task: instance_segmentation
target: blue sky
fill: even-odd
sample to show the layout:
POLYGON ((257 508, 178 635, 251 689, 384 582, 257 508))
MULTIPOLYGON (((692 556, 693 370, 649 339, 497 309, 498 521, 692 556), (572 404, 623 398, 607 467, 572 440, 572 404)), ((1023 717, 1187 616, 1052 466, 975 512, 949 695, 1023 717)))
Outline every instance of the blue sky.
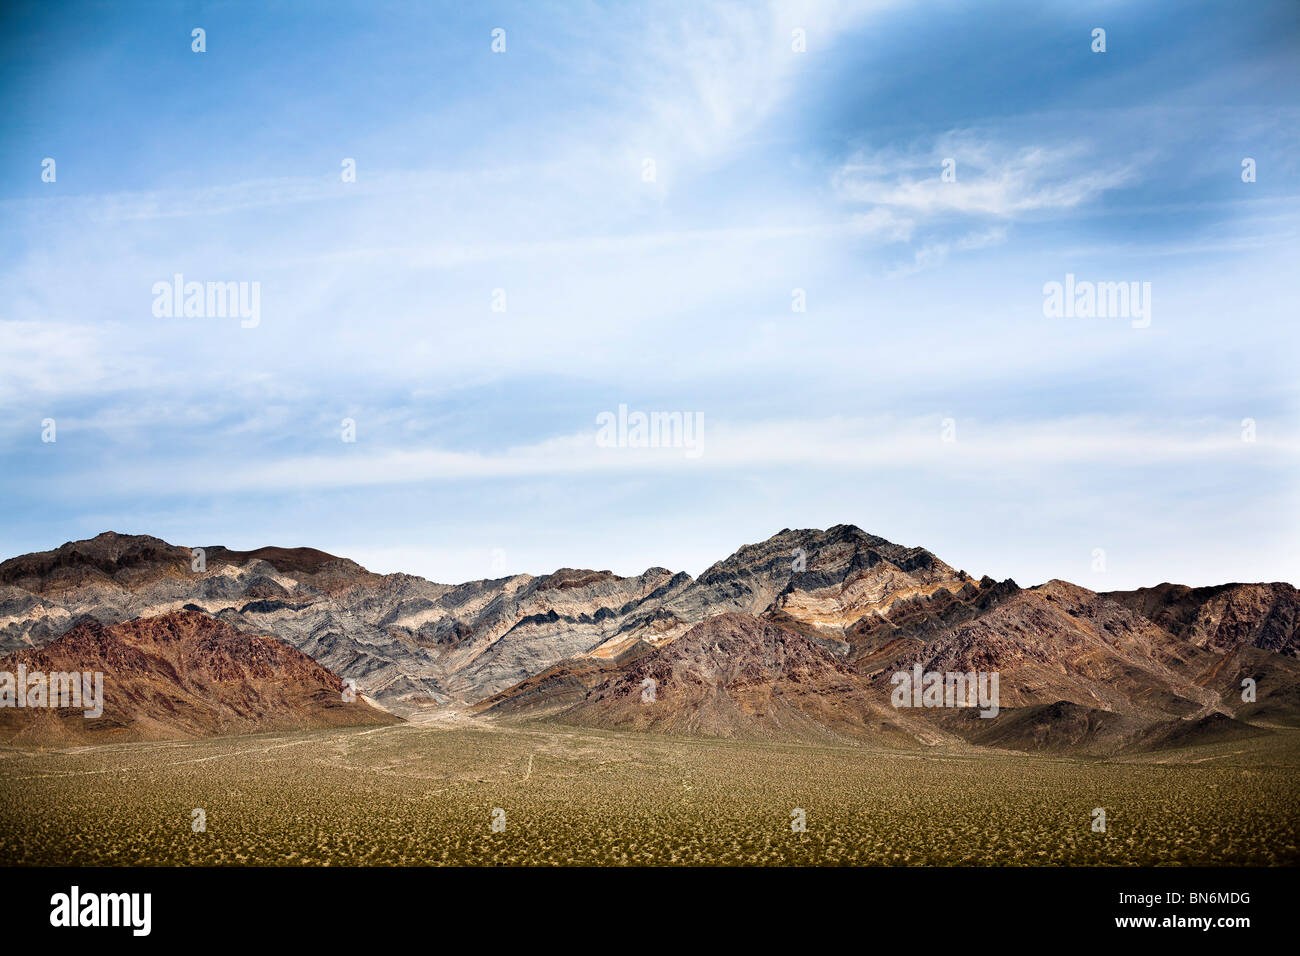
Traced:
POLYGON ((0 38, 0 557, 112 530, 154 534, 183 545, 308 545, 445 582, 582 565, 635 574, 655 564, 691 572, 784 528, 851 523, 905 544, 920 544, 967 571, 1030 584, 1059 576, 1093 588, 1300 578, 1296 294, 1300 240, 1300 6, 1284 0, 1251 4, 1002 3, 616 4, 274 4, 6 5, 0 38), (1086 281, 1150 283, 1150 320, 1045 317, 1043 286, 1069 274, 1086 281), (180 272, 187 280, 259 283, 260 319, 155 316, 153 286, 180 272), (618 408, 702 414, 702 449, 600 447, 595 418, 618 408), (192 28, 206 30, 206 53, 191 52, 192 28), (342 419, 356 421, 356 442, 341 440, 342 419), (1256 160, 1256 182, 1241 181, 1245 157, 1256 160), (1106 29, 1106 52, 1091 51, 1096 27, 1106 29))

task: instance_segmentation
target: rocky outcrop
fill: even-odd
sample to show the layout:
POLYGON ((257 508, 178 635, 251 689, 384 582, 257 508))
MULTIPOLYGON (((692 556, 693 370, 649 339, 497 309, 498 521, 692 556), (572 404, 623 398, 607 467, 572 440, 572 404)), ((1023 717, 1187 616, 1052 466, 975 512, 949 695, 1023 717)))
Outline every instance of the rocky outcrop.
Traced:
POLYGON ((1233 584, 1196 588, 1166 583, 1155 587, 1121 592, 1110 592, 1107 596, 1147 617, 1181 639, 1215 651, 1226 652, 1245 645, 1294 657, 1300 656, 1300 592, 1287 583, 1233 584))
POLYGON ((592 726, 720 737, 844 740, 867 739, 908 746, 931 735, 913 716, 891 709, 851 664, 805 637, 751 615, 732 612, 713 617, 689 630, 683 637, 629 663, 588 692, 581 702, 553 716, 556 721, 592 726))
POLYGON ((344 682, 321 665, 275 638, 240 631, 199 612, 179 612, 112 625, 86 620, 41 649, 24 650, 0 659, 0 675, 24 674, 38 682, 50 674, 102 674, 102 715, 87 717, 85 697, 74 707, 55 707, 48 697, 33 707, 0 706, 0 740, 21 745, 61 745, 168 739, 321 727, 389 724, 398 719, 345 692, 344 682))

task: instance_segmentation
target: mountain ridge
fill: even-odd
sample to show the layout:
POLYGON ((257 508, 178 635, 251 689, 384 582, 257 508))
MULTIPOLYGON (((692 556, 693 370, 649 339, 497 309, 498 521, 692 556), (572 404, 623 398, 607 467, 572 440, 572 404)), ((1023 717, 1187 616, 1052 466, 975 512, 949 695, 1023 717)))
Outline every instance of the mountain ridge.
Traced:
MULTIPOLYGON (((108 533, 0 562, 0 653, 41 648, 87 619, 107 626, 179 612, 200 613, 237 630, 275 636, 397 713, 449 707, 493 716, 568 715, 571 720, 616 720, 601 685, 621 679, 656 656, 688 653, 690 643, 668 650, 706 622, 737 614, 758 624, 735 625, 756 640, 783 642, 842 663, 852 672, 830 693, 874 714, 890 674, 916 665, 946 670, 1001 670, 1005 708, 1079 722, 1079 712, 1113 713, 1144 727, 1167 720, 1251 719, 1287 724, 1300 712, 1295 668, 1300 601, 1294 588, 1281 582, 1097 592, 1057 579, 1029 588, 955 569, 923 547, 903 546, 844 523, 824 530, 786 528, 764 541, 743 545, 695 577, 658 566, 631 577, 582 567, 443 585, 407 573, 377 574, 348 559, 310 548, 204 546, 205 568, 194 571, 191 550, 150 536, 108 533), (1260 701, 1242 708, 1238 684, 1247 677, 1261 681, 1260 701)), ((929 716, 896 715, 875 725, 881 739, 971 736, 929 716)), ((718 733, 765 733, 765 717, 740 707, 733 725, 714 720, 718 733)), ((812 736, 845 736, 830 714, 808 723, 787 709, 783 714, 812 736)), ((705 727, 703 698, 695 714, 658 722, 660 726, 705 727)), ((788 703, 796 699, 785 677, 773 672, 768 691, 788 703)))

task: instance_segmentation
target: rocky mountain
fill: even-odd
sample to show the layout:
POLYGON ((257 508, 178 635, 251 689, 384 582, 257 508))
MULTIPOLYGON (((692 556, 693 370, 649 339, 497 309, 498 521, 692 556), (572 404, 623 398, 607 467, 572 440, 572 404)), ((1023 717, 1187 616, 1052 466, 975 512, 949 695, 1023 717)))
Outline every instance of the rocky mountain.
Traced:
POLYGON ((274 638, 240 631, 200 612, 178 612, 106 626, 87 618, 45 647, 16 652, 0 659, 0 675, 24 675, 32 682, 28 700, 45 706, 15 707, 17 684, 0 689, 0 701, 6 692, 12 697, 0 709, 0 741, 28 745, 90 744, 170 739, 293 729, 395 723, 399 719, 369 704, 359 696, 346 702, 343 682, 312 659, 274 638), (55 708, 52 692, 43 699, 30 697, 51 673, 103 675, 81 681, 82 698, 64 697, 62 703, 77 700, 77 706, 55 708), (87 716, 87 708, 98 704, 99 716, 87 716))
POLYGON ((778 598, 796 603, 815 639, 842 643, 847 624, 970 580, 922 549, 904 548, 846 525, 823 531, 783 531, 762 544, 747 545, 697 578, 655 567, 633 578, 602 571, 562 569, 545 576, 520 575, 448 586, 405 574, 375 575, 350 561, 307 548, 265 548, 248 552, 206 545, 197 571, 193 551, 149 536, 106 534, 0 563, 0 651, 40 646, 66 631, 83 615, 109 624, 186 609, 199 610, 239 628, 274 634, 395 709, 480 700, 563 661, 585 656, 612 662, 676 639, 696 623, 728 611, 763 614, 778 598))
MULTIPOLYGON (((439 700, 432 667, 426 655, 374 623, 360 607, 375 594, 403 590, 388 579, 370 573, 353 562, 307 548, 266 548, 248 553, 215 546, 202 548, 200 562, 192 549, 174 546, 154 537, 107 532, 89 540, 68 543, 55 550, 26 555, 0 563, 0 652, 44 645, 87 617, 106 625, 185 610, 201 611, 244 631, 273 634, 341 676, 354 678, 372 696, 409 694, 439 700)), ((447 589, 414 578, 420 590, 436 596, 447 589)))
POLYGON ((306 548, 202 549, 204 557, 149 536, 106 535, 0 563, 0 649, 41 647, 85 619, 111 624, 186 610, 200 612, 239 630, 277 636, 396 712, 446 706, 499 716, 529 717, 669 732, 871 740, 883 743, 960 738, 1000 746, 1048 747, 1040 725, 1057 720, 1065 747, 1153 746, 1199 733, 1237 732, 1244 721, 1262 726, 1300 723, 1296 652, 1297 591, 1287 584, 1191 589, 1172 586, 1103 595, 1057 580, 1030 589, 957 570, 924 549, 902 546, 842 524, 826 530, 784 530, 765 541, 745 546, 696 577, 656 567, 632 578, 580 568, 447 585, 404 574, 376 575, 348 560, 306 548), (903 712, 889 704, 890 676, 919 665, 923 671, 999 673, 1002 716, 992 721, 946 710, 903 712), (641 681, 663 680, 663 706, 652 714, 640 706, 641 681), (1258 685, 1254 702, 1241 699, 1246 678, 1258 685))
MULTIPOLYGON (((908 712, 895 710, 848 661, 820 644, 764 619, 729 611, 698 624, 682 636, 622 666, 605 669, 579 699, 555 717, 563 722, 592 726, 721 737, 818 739, 836 741, 862 737, 902 745, 913 745, 919 740, 932 741, 936 734, 908 712)), ((520 693, 509 693, 490 703, 485 713, 520 712, 520 693)))
POLYGON ((710 618, 677 640, 624 662, 566 661, 483 701, 479 711, 503 717, 535 717, 564 723, 722 736, 795 736, 804 739, 848 738, 884 744, 961 738, 978 745, 1102 754, 1167 747, 1266 733, 1269 726, 1300 726, 1300 661, 1254 645, 1278 617, 1277 600, 1240 604, 1232 639, 1193 641, 1132 609, 1128 602, 1057 580, 1025 590, 1010 582, 976 581, 920 552, 908 568, 888 559, 859 558, 822 564, 820 551, 806 572, 790 576, 752 626, 742 628, 734 615, 710 618), (1000 711, 996 719, 980 718, 973 709, 891 707, 892 675, 919 667, 922 673, 997 673, 1000 711), (796 635, 836 666, 814 671, 766 666, 752 655, 787 650, 796 635), (647 677, 657 680, 655 703, 643 701, 638 689, 647 677), (1254 680, 1256 700, 1244 700, 1243 679, 1254 680))
POLYGON ((1106 596, 1149 618, 1176 636, 1199 646, 1222 652, 1246 645, 1295 657, 1300 656, 1300 592, 1287 583, 1231 584, 1198 588, 1165 583, 1155 587, 1123 592, 1111 592, 1106 596))
POLYGON ((975 616, 926 635, 887 636, 888 642, 858 658, 860 665, 879 673, 905 670, 919 663, 924 671, 953 672, 999 672, 1002 707, 1013 708, 1069 701, 1109 711, 1127 712, 1146 717, 1181 716, 1218 707, 1195 677, 1210 665, 1213 655, 1178 639, 1144 617, 1092 591, 1060 581, 1052 581, 1037 588, 1006 593, 975 616))
POLYGON ((1104 755, 1252 736, 1277 725, 1300 726, 1300 666, 1293 660, 1246 646, 1225 657, 1185 643, 1114 601, 1062 581, 1014 593, 990 612, 923 637, 883 634, 878 649, 855 656, 788 629, 786 622, 731 613, 708 619, 671 643, 620 664, 582 660, 560 664, 480 703, 478 712, 497 717, 543 719, 565 724, 724 737, 767 737, 909 746, 959 740, 984 746, 1104 755), (997 673, 999 711, 992 719, 980 717, 977 708, 895 708, 893 675, 919 666, 922 673, 997 673), (1260 685, 1257 702, 1242 703, 1241 677, 1253 676, 1260 685))

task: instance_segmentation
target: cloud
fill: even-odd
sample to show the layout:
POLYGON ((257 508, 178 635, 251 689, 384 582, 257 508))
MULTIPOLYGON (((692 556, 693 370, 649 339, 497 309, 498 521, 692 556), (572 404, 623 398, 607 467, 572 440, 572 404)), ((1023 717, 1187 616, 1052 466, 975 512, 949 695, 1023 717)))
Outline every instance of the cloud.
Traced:
POLYGON ((712 471, 799 468, 864 470, 961 469, 997 475, 1009 468, 1096 465, 1106 467, 1240 460, 1262 456, 1291 461, 1300 456, 1300 443, 1294 435, 1260 435, 1255 442, 1243 442, 1239 421, 1191 421, 1153 425, 1129 417, 1081 416, 1032 423, 963 421, 953 422, 954 441, 943 440, 945 422, 937 417, 864 419, 841 417, 748 423, 710 422, 706 416, 699 458, 680 448, 598 447, 595 428, 492 452, 455 451, 434 447, 377 447, 340 443, 338 453, 298 455, 260 463, 192 462, 143 473, 135 469, 113 470, 97 477, 97 488, 142 493, 162 474, 169 489, 181 482, 193 492, 214 491, 269 494, 307 489, 362 488, 416 483, 558 476, 688 473, 692 470, 712 471))
POLYGON ((954 215, 1014 220, 1030 214, 1068 211, 1091 201, 1106 191, 1130 183, 1135 175, 1132 165, 1096 168, 1082 146, 1054 147, 1035 145, 1011 147, 967 134, 949 134, 924 151, 883 150, 854 156, 835 171, 831 181, 838 198, 849 204, 865 204, 899 211, 925 220, 954 215), (947 160, 955 162, 956 181, 946 182, 940 176, 947 160))
POLYGON ((943 265, 952 251, 968 251, 998 245, 1006 241, 1007 233, 1006 227, 996 227, 985 230, 966 234, 954 240, 935 241, 927 243, 914 251, 913 262, 887 270, 886 278, 899 278, 943 265))
POLYGON ((83 323, 52 324, 29 320, 0 320, 0 403, 13 404, 24 398, 91 394, 112 387, 126 369, 126 363, 115 356, 110 346, 112 341, 111 329, 83 323))
POLYGON ((642 26, 645 32, 636 62, 622 65, 635 77, 640 103, 636 121, 621 124, 630 162, 654 157, 664 190, 684 169, 710 165, 739 150, 748 138, 788 99, 803 70, 828 54, 840 36, 857 30, 867 17, 893 4, 887 0, 852 0, 784 3, 772 1, 766 4, 731 3, 685 4, 666 17, 661 8, 642 26), (800 30, 806 40, 806 53, 794 51, 794 30, 800 30))

